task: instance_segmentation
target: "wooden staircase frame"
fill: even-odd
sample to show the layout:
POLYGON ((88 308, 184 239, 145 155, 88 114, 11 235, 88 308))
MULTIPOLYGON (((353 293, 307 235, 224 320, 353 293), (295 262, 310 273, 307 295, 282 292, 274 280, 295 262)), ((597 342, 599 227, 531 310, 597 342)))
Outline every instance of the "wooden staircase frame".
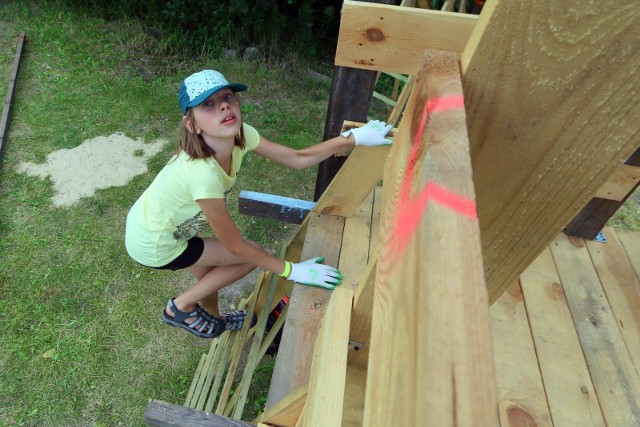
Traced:
MULTIPOLYGON (((346 222, 384 177, 380 241, 355 289, 345 285, 333 291, 297 285, 266 276, 248 304, 259 314, 258 331, 269 310, 285 293, 293 292, 268 399, 268 409, 256 422, 272 426, 341 425, 347 393, 363 393, 362 425, 497 425, 495 388, 488 308, 638 148, 640 113, 635 73, 640 25, 640 12, 630 3, 612 9, 598 2, 567 12, 574 2, 487 1, 481 17, 348 1, 344 3, 336 65, 418 76, 392 148, 354 149, 282 255, 293 260, 322 254, 336 266, 346 222), (362 384, 353 391, 344 387, 353 382, 362 384)), ((215 413, 239 419, 243 411, 236 410, 215 413)), ((256 333, 257 347, 263 339, 256 333)))

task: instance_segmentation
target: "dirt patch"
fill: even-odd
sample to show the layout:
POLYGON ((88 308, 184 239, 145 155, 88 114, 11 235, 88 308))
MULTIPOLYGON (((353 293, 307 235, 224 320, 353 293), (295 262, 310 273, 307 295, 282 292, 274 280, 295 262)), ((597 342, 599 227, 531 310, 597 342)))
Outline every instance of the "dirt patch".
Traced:
POLYGON ((82 198, 93 196, 96 190, 126 185, 130 180, 136 176, 147 172, 147 162, 150 157, 158 153, 168 141, 160 139, 150 143, 146 143, 140 139, 132 139, 121 133, 117 132, 108 136, 99 136, 93 139, 84 141, 81 145, 72 149, 62 149, 48 155, 45 163, 41 164, 22 162, 18 167, 19 172, 42 178, 50 177, 54 190, 53 205, 57 207, 73 205, 82 198))

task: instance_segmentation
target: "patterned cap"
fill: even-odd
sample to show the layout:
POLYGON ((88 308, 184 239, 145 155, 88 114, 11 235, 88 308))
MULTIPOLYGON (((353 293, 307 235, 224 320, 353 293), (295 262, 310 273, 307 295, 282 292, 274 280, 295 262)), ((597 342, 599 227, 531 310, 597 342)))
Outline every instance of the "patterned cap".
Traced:
POLYGON ((186 114, 187 109, 198 105, 210 96, 220 90, 226 88, 230 88, 235 92, 243 91, 247 89, 246 85, 239 83, 229 83, 220 72, 213 70, 204 70, 199 72, 195 73, 183 80, 178 95, 179 103, 183 114, 186 114))

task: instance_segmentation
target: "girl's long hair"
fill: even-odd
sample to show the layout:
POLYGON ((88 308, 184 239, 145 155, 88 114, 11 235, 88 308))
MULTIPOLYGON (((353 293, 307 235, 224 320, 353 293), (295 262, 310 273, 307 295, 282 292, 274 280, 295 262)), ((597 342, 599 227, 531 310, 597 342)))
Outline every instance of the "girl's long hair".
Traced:
MULTIPOLYGON (((205 143, 203 139, 199 134, 190 132, 185 125, 185 121, 194 122, 193 110, 190 107, 185 114, 186 120, 181 120, 178 130, 177 144, 175 153, 176 155, 183 151, 191 157, 191 159, 201 159, 215 156, 215 151, 205 143)), ((239 133, 235 137, 234 144, 242 149, 245 147, 246 140, 245 139, 244 129, 242 125, 239 133)))

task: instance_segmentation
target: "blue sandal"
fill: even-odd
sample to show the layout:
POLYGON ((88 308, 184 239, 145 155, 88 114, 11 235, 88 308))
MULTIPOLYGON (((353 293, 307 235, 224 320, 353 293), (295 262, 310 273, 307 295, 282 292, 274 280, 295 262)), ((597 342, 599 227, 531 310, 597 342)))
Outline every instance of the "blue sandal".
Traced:
POLYGON ((169 308, 175 313, 173 317, 168 314, 164 308, 162 312, 162 318, 165 323, 175 327, 181 328, 200 338, 214 338, 222 334, 226 329, 224 320, 213 316, 198 305, 194 311, 190 312, 185 312, 180 310, 176 307, 173 298, 168 301, 169 308), (196 319, 189 323, 184 322, 191 317, 196 319))
POLYGON ((237 330, 241 330, 243 326, 244 321, 246 317, 246 310, 234 310, 221 316, 225 322, 225 326, 226 330, 236 331, 237 330))

